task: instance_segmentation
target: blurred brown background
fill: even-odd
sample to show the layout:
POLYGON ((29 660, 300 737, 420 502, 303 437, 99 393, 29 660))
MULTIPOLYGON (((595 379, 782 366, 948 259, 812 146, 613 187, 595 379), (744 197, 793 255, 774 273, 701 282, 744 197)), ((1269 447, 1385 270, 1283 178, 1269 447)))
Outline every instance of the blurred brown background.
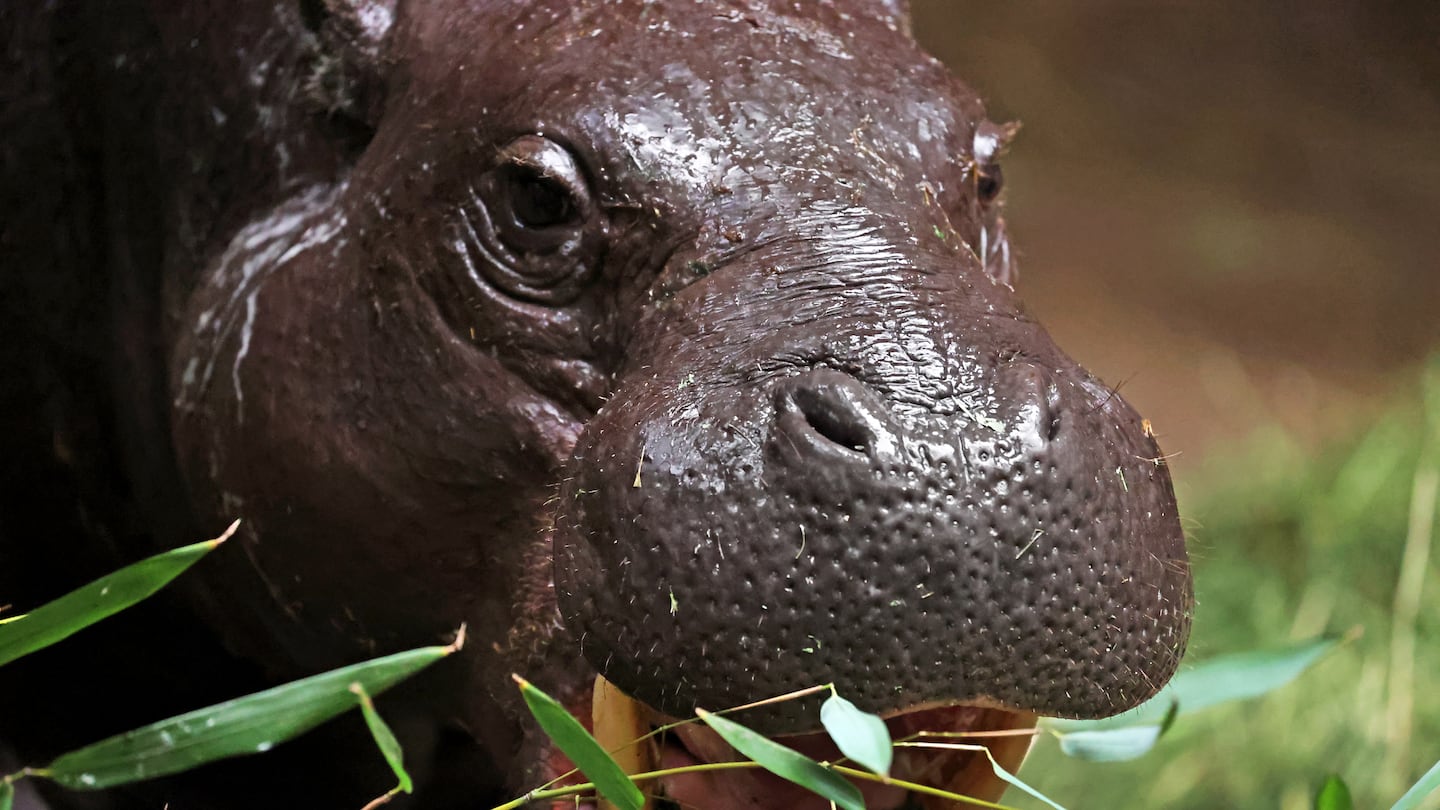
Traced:
POLYGON ((1155 425, 1181 479, 1204 451, 1243 438, 1254 425, 1277 421, 1314 440, 1357 425, 1431 351, 1440 347, 1440 2, 1136 2, 1132 0, 1057 2, 912 0, 917 37, 983 95, 996 120, 1019 119, 1025 125, 1005 165, 1010 225, 1021 259, 1020 293, 1071 354, 1125 394, 1155 425))

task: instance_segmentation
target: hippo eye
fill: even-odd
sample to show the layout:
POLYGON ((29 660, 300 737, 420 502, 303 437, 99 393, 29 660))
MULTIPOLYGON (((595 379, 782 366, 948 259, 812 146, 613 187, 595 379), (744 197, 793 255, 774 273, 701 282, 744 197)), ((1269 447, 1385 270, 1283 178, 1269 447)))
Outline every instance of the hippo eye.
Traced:
POLYGON ((545 303, 564 303, 577 295, 595 267, 605 226, 585 175, 573 154, 562 145, 536 134, 517 138, 500 151, 498 163, 481 178, 464 210, 483 252, 476 264, 489 282, 512 296, 545 303))
POLYGON ((562 250, 574 238, 591 206, 588 185, 573 156, 559 144, 538 136, 525 136, 511 143, 502 152, 503 161, 491 174, 486 185, 486 202, 501 239, 515 251, 527 253, 544 253, 562 250))
POLYGON ((1003 188, 1003 173, 998 162, 979 166, 976 179, 977 196, 980 202, 987 205, 992 204, 999 196, 1003 188))
POLYGON ((995 202, 1003 189, 1003 174, 999 162, 999 158, 1019 130, 1019 123, 996 124, 989 121, 983 121, 977 126, 973 143, 973 153, 976 169, 975 179, 977 197, 982 204, 988 205, 995 202))
POLYGON ((541 229, 565 224, 575 218, 576 207, 567 189, 558 181, 537 172, 534 168, 527 166, 509 166, 502 171, 505 191, 516 226, 529 229, 541 229))

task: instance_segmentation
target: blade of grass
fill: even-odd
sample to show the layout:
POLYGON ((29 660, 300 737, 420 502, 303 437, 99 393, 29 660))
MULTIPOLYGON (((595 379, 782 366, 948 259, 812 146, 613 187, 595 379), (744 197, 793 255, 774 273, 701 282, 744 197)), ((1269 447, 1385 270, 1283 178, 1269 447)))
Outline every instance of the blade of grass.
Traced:
POLYGON ((696 713, 704 722, 734 748, 772 773, 820 795, 844 810, 864 810, 863 799, 858 789, 850 782, 831 770, 789 748, 775 742, 734 721, 697 708, 696 713))
POLYGON ((821 721, 830 737, 845 756, 881 776, 888 776, 893 760, 892 739, 883 719, 873 714, 865 712, 838 694, 834 693, 821 705, 821 721))
POLYGON ((348 690, 357 696, 367 725, 377 746, 397 777, 398 781, 398 790, 408 794, 413 792, 413 782, 403 764, 403 750, 391 730, 378 713, 371 698, 361 683, 357 681, 349 685, 348 690))
POLYGON ((235 521, 220 537, 165 552, 140 561, 94 581, 26 614, 12 618, 0 625, 0 666, 58 642, 83 629, 150 596, 230 537, 238 529, 239 521, 235 521))
POLYGON ((359 681, 369 694, 378 694, 458 649, 459 637, 455 645, 420 648, 349 666, 150 724, 63 755, 37 773, 72 789, 100 789, 187 770, 221 758, 264 752, 311 729, 356 705, 347 685, 359 681))
POLYGON ((1421 803, 1433 794, 1440 790, 1440 762, 1437 762, 1392 806, 1391 810, 1419 810, 1421 803))
POLYGON ((640 810, 645 798, 639 789, 586 729, 557 701, 518 675, 513 676, 529 709, 542 729, 556 745, 596 787, 597 792, 607 800, 623 810, 640 810))
POLYGON ((1409 758, 1414 715, 1417 647, 1419 643, 1418 623, 1421 611, 1423 589, 1429 567, 1429 558, 1436 521, 1437 500, 1440 496, 1440 466, 1422 465, 1414 473, 1407 536, 1395 589, 1392 613, 1389 678, 1386 709, 1388 756, 1392 769, 1403 769, 1409 758))

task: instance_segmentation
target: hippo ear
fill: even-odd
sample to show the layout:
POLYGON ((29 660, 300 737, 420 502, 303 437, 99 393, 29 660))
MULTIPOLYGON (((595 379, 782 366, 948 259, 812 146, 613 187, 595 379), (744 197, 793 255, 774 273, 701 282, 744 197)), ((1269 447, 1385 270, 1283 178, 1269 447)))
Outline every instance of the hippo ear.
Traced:
POLYGON ((889 19, 897 29, 908 36, 913 36, 912 30, 909 0, 874 0, 883 16, 889 19))
POLYGON ((314 39, 312 64, 304 85, 306 98, 348 137, 368 139, 378 120, 383 103, 385 52, 394 17, 395 0, 298 0, 299 17, 314 39))

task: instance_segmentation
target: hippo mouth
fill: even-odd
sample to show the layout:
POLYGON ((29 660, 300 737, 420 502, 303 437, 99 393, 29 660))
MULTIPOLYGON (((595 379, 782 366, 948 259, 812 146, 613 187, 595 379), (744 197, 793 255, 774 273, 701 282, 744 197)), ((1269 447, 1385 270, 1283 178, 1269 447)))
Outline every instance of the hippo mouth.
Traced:
MULTIPOLYGON (((854 780, 870 810, 900 810, 905 807, 932 810, 956 806, 956 802, 912 788, 911 784, 984 801, 996 801, 1009 785, 996 776, 984 752, 954 747, 959 745, 985 745, 1006 770, 1017 770, 1033 739, 1034 714, 971 706, 920 709, 892 717, 885 721, 893 739, 903 744, 896 750, 889 783, 854 780)), ((684 808, 755 808, 759 810, 823 810, 831 805, 827 800, 761 769, 691 773, 662 781, 662 794, 684 808)), ((682 726, 662 750, 661 767, 665 769, 743 759, 710 729, 694 724, 682 726)), ((779 737, 777 741, 821 762, 841 762, 844 758, 825 733, 779 737)))
MULTIPOLYGON (((750 762, 708 727, 698 723, 681 723, 619 693, 599 678, 593 698, 571 707, 578 717, 587 717, 602 746, 614 753, 627 772, 658 774, 654 779, 639 781, 650 808, 677 807, 689 810, 826 810, 831 802, 750 762), (640 745, 632 745, 633 739, 669 726, 640 745)), ((1009 785, 996 775, 989 758, 1013 774, 1019 768, 1033 741, 1037 715, 1028 712, 963 703, 915 708, 885 718, 887 728, 897 745, 888 781, 851 777, 870 810, 935 810, 957 806, 956 801, 937 794, 941 791, 985 802, 997 801, 1009 785)), ((814 760, 857 770, 859 766, 847 761, 825 731, 777 736, 774 740, 814 760)), ((569 763, 558 756, 551 766, 556 774, 569 770, 569 763)))

